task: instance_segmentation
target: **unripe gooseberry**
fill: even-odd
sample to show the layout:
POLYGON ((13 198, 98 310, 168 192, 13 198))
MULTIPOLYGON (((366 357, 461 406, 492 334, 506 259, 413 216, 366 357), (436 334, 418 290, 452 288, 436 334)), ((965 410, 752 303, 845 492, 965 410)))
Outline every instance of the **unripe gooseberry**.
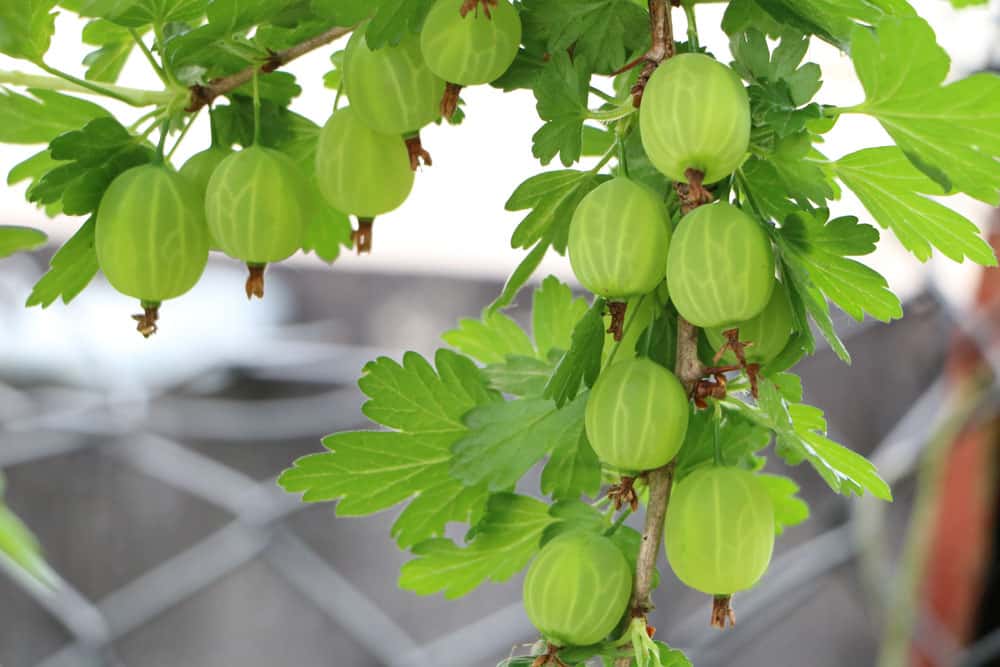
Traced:
POLYGON ((732 69, 704 54, 682 54, 669 59, 656 69, 645 89, 640 110, 640 128, 642 143, 651 161, 658 170, 674 181, 688 182, 687 170, 692 169, 702 173, 704 183, 709 184, 723 179, 740 166, 748 150, 751 122, 749 99, 743 84, 732 69))
POLYGON ((186 161, 179 171, 180 175, 188 179, 191 184, 195 186, 202 199, 204 199, 212 175, 221 163, 233 153, 231 149, 220 146, 213 146, 194 155, 186 161))
POLYGON ((344 82, 352 107, 357 110, 359 119, 372 129, 385 134, 401 135, 418 130, 440 116, 439 105, 445 90, 445 81, 434 74, 424 61, 418 35, 407 34, 397 46, 387 45, 377 50, 369 49, 366 38, 367 23, 355 31, 346 49, 344 67, 344 82))
POLYGON ((585 428, 591 446, 601 461, 626 471, 645 471, 660 467, 672 460, 683 444, 689 417, 689 401, 683 386, 674 374, 662 366, 648 359, 640 358, 614 364, 604 369, 589 394, 585 411, 585 428))
POLYGON ((678 311, 687 321, 699 327, 721 327, 748 320, 758 315, 768 303, 775 283, 773 251, 767 234, 759 223, 741 210, 725 202, 717 202, 696 209, 683 218, 674 233, 666 266, 666 275, 672 300, 678 311))
POLYGON ((363 218, 372 218, 398 208, 408 197, 413 187, 414 176, 405 142, 397 135, 388 135, 375 132, 359 119, 361 113, 352 106, 336 111, 321 131, 316 156, 316 171, 319 188, 330 205, 339 211, 363 218))
POLYGON ((224 253, 249 264, 251 275, 247 283, 247 296, 263 297, 263 268, 266 264, 287 259, 301 248, 304 235, 314 204, 306 177, 290 157, 274 149, 252 146, 225 159, 214 172, 208 185, 205 203, 210 232, 224 253))
POLYGON ((772 555, 775 538, 773 503, 767 490, 754 473, 738 468, 709 467, 697 470, 678 482, 672 492, 665 522, 666 553, 672 570, 683 583, 692 588, 713 596, 726 596, 752 587, 765 574, 772 555))
POLYGON ((606 298, 621 299, 652 291, 663 280, 663 268, 670 244, 669 218, 665 205, 651 190, 626 178, 618 177, 605 182, 585 196, 574 212, 570 227, 568 245, 571 266, 579 282, 590 291, 606 298))
POLYGON ((597 534, 581 531, 572 531, 554 538, 544 546, 529 568, 523 585, 523 599, 526 612, 531 622, 548 641, 559 646, 587 646, 603 640, 616 626, 626 611, 632 589, 631 569, 622 552, 610 539, 597 534))
POLYGON ((156 331, 157 308, 160 302, 186 293, 197 283, 207 265, 209 238, 200 197, 189 182, 167 166, 150 164, 131 169, 118 176, 103 195, 97 215, 95 234, 95 246, 99 265, 111 285, 120 292, 141 300, 148 311, 145 316, 138 316, 140 332, 148 336, 156 331))
POLYGON ((428 14, 421 33, 421 48, 426 63, 435 74, 448 82, 465 86, 489 83, 507 71, 517 55, 522 35, 522 25, 518 13, 508 0, 501 0, 488 11, 478 8, 462 16, 461 10, 466 0, 438 0, 428 14))
MULTIPOLYGON (((748 363, 767 364, 783 351, 791 336, 795 324, 787 289, 782 283, 776 281, 770 300, 762 312, 749 320, 737 323, 730 326, 705 329, 706 336, 713 350, 717 351, 723 347, 727 341, 723 331, 738 327, 739 341, 753 344, 745 348, 745 358, 748 363)), ((730 349, 720 359, 727 364, 734 364, 739 361, 730 349)))

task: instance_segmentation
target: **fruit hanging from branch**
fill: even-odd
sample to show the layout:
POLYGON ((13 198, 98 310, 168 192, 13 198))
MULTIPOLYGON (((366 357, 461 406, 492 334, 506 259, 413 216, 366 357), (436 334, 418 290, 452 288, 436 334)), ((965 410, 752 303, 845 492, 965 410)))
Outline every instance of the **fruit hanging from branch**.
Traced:
POLYGON ((296 163, 284 153, 259 146, 252 146, 227 158, 216 168, 209 181, 205 201, 208 224, 212 237, 226 254, 247 264, 250 274, 246 284, 247 297, 264 298, 264 272, 266 265, 286 259, 302 248, 303 237, 314 203, 304 175, 296 163))
POLYGON ((95 244, 98 265, 115 290, 142 301, 144 313, 133 317, 138 323, 137 330, 147 338, 156 332, 161 302, 181 296, 190 290, 200 279, 208 260, 209 238, 201 198, 193 185, 164 164, 150 164, 130 169, 117 177, 104 194, 97 217, 95 244))

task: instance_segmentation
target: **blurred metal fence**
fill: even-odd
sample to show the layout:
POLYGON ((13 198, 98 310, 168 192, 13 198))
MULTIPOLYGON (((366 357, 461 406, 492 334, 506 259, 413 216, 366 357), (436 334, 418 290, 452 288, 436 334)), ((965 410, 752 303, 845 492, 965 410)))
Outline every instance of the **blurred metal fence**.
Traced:
MULTIPOLYGON (((351 562, 343 565, 302 535, 295 518, 305 512, 318 512, 322 526, 333 520, 329 507, 309 509, 276 487, 273 476, 293 455, 283 448, 263 480, 197 443, 206 439, 240 442, 249 447, 262 440, 311 439, 322 433, 359 426, 360 394, 352 387, 359 368, 377 352, 372 347, 327 341, 304 340, 283 328, 259 340, 247 340, 242 352, 228 357, 226 367, 195 367, 172 387, 36 390, 0 385, 6 405, 24 404, 31 409, 0 411, 0 469, 39 465, 74 452, 94 452, 197 500, 226 518, 192 544, 101 596, 87 596, 65 578, 50 592, 11 572, 28 596, 64 628, 68 642, 36 664, 46 667, 183 664, 122 657, 117 643, 248 565, 266 565, 307 608, 304 613, 323 615, 358 648, 314 656, 309 664, 403 667, 487 665, 508 654, 513 646, 532 638, 514 584, 474 602, 447 602, 455 611, 432 632, 414 622, 442 613, 443 606, 419 607, 408 617, 396 607, 410 604, 408 592, 391 599, 374 595, 356 570, 359 558, 381 559, 385 543, 355 544, 351 562), (242 382, 265 381, 298 386, 293 398, 212 397, 175 391, 177 386, 231 384, 235 372, 242 382)), ((830 498, 813 506, 817 534, 785 542, 764 582, 737 600, 740 625, 723 634, 708 631, 704 601, 669 583, 656 596, 666 602, 653 618, 666 640, 688 651, 699 667, 733 664, 738 654, 748 666, 746 647, 780 623, 788 623, 847 567, 851 567, 886 527, 868 518, 881 515, 869 502, 830 498)), ((914 377, 925 389, 909 406, 870 455, 895 488, 912 474, 929 439, 953 415, 956 389, 942 376, 930 382, 914 377)), ((924 312, 928 331, 946 332, 956 325, 979 344, 997 379, 1000 375, 1000 351, 990 346, 989 328, 950 313, 945 302, 932 293, 918 303, 916 323, 924 312)), ((944 655, 942 664, 984 665, 1000 644, 994 635, 963 653, 957 642, 939 632, 921 631, 917 636, 931 655, 944 655)), ((863 572, 850 575, 847 597, 872 616, 867 645, 874 643, 882 610, 870 607, 871 600, 891 599, 887 591, 865 592, 863 572)), ((466 300, 452 301, 449 309, 474 313, 494 286, 468 287, 466 300)), ((994 411, 1000 392, 995 384, 978 399, 977 409, 994 411)), ((876 583, 889 581, 891 562, 875 562, 876 583)), ((851 343, 863 341, 872 329, 866 326, 854 329, 851 343)), ((24 639, 4 634, 0 626, 0 658, 6 643, 24 639)), ((420 288, 425 291, 458 288, 440 281, 420 288)), ((387 563, 383 577, 394 578, 397 563, 387 563)), ((266 607, 273 601, 250 597, 245 602, 266 607)), ((920 627, 934 629, 933 619, 921 618, 920 627)), ((386 522, 368 519, 381 530, 386 522)), ((933 344, 941 349, 943 334, 933 344)), ((29 667, 15 662, 3 667, 29 667)))

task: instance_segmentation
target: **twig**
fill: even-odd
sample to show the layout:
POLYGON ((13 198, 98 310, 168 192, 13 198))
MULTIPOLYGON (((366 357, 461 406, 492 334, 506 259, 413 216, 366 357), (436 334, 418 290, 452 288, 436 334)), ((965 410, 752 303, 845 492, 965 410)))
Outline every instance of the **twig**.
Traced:
POLYGON ((233 74, 213 81, 206 86, 196 85, 191 87, 191 101, 186 111, 195 112, 210 104, 216 99, 250 82, 256 72, 267 74, 275 71, 295 60, 352 32, 356 26, 350 27, 335 27, 292 47, 283 51, 271 53, 263 64, 251 66, 233 74))
POLYGON ((651 47, 647 52, 615 73, 618 74, 643 64, 643 69, 637 81, 632 90, 634 107, 640 107, 645 88, 650 78, 658 66, 664 61, 675 55, 675 49, 671 9, 671 2, 667 0, 648 0, 650 18, 651 40, 651 47))

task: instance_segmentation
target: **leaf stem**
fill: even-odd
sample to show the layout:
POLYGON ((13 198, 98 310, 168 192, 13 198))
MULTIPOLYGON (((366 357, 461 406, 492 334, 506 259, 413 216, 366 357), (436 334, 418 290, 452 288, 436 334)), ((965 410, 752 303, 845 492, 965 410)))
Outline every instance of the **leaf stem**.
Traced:
POLYGON ((35 75, 18 71, 0 70, 0 84, 4 84, 36 89, 85 94, 97 94, 119 100, 136 107, 165 105, 173 99, 173 94, 168 91, 154 91, 111 85, 100 85, 79 79, 43 64, 38 65, 54 76, 35 75))
POLYGON ((129 31, 133 39, 143 54, 147 61, 156 73, 158 77, 165 85, 169 85, 170 81, 167 77, 166 73, 162 66, 158 63, 139 33, 136 29, 130 27, 129 31))
POLYGON ((254 127, 254 137, 253 144, 259 147, 262 132, 261 127, 261 104, 259 88, 259 74, 255 71, 252 78, 253 90, 253 105, 254 127))
POLYGON ((682 0, 682 4, 687 20, 687 33, 689 45, 689 51, 694 52, 699 52, 700 48, 695 8, 695 0, 682 0))
MULTIPOLYGON (((169 152, 166 157, 167 161, 170 160, 178 149, 196 121, 199 114, 197 113, 189 117, 188 121, 182 131, 177 140, 169 152)), ((213 146, 214 144, 214 131, 213 133, 213 146)))
POLYGON ((637 112, 637 110, 630 99, 629 101, 611 109, 603 110, 588 110, 587 118, 593 120, 599 121, 607 123, 625 118, 637 112))

